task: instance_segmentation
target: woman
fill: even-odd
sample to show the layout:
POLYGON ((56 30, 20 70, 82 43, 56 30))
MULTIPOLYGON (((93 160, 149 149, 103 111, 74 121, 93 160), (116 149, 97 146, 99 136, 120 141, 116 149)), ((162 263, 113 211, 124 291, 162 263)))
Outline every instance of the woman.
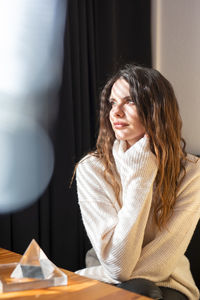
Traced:
POLYGON ((155 299, 199 299, 199 292, 194 282, 191 274, 188 260, 184 255, 194 231, 200 215, 200 162, 196 157, 185 152, 185 143, 181 136, 181 128, 182 124, 176 98, 171 84, 156 70, 134 65, 127 65, 110 79, 103 89, 101 96, 100 119, 100 128, 95 151, 89 154, 77 165, 77 182, 79 203, 84 224, 96 257, 93 265, 76 273, 109 283, 149 296, 155 299))

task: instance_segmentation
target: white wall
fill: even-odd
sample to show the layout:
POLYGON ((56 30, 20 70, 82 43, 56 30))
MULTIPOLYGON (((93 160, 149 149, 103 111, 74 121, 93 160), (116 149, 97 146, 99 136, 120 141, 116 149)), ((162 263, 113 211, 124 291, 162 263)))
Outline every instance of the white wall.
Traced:
POLYGON ((183 121, 183 136, 187 142, 187 151, 197 154, 200 154, 200 135, 199 131, 200 119, 200 0, 152 0, 152 37, 153 59, 153 66, 161 72, 172 84, 179 102, 180 110, 183 121))

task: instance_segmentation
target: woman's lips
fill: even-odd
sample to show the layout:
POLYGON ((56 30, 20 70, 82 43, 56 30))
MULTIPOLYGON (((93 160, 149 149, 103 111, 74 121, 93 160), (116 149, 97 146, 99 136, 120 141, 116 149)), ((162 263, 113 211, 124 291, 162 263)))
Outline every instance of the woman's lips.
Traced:
POLYGON ((114 127, 114 128, 119 129, 123 129, 123 128, 128 126, 128 124, 124 122, 115 122, 113 123, 114 127))

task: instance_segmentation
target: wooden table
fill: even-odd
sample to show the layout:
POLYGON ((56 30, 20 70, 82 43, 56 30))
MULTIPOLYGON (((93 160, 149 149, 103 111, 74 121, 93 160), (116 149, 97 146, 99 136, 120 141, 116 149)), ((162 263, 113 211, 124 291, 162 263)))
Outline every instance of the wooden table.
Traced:
MULTIPOLYGON (((125 300, 146 300, 151 299, 122 289, 103 283, 96 280, 92 280, 69 271, 61 269, 68 275, 68 286, 53 287, 44 289, 30 290, 25 291, 4 293, 0 293, 0 299, 29 299, 27 300, 36 299, 50 299, 67 300, 71 299, 76 300, 94 300, 98 299, 107 300, 125 300)), ((0 248, 0 264, 4 264, 16 262, 20 260, 21 255, 15 253, 4 249, 0 248)))

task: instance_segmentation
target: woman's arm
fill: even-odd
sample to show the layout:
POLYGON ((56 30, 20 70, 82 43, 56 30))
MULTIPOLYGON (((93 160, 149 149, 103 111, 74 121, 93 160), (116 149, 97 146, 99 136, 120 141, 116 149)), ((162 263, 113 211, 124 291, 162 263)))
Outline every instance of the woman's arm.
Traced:
POLYGON ((158 232, 154 240, 152 241, 143 248, 140 259, 136 265, 133 274, 134 277, 140 277, 149 278, 154 281, 157 282, 165 280, 175 271, 180 259, 184 254, 188 246, 200 217, 200 161, 197 163, 190 163, 189 167, 186 171, 186 175, 181 185, 177 198, 173 214, 168 223, 166 228, 158 232))
POLYGON ((156 157, 150 151, 148 139, 144 137, 127 151, 125 152, 120 148, 121 143, 114 148, 114 157, 121 180, 122 186, 121 209, 118 205, 113 191, 109 184, 104 180, 102 167, 95 157, 88 158, 79 164, 77 171, 77 178, 78 194, 82 217, 88 235, 98 257, 107 275, 116 280, 124 281, 129 279, 140 257, 145 229, 151 205, 153 184, 157 171, 156 157))

